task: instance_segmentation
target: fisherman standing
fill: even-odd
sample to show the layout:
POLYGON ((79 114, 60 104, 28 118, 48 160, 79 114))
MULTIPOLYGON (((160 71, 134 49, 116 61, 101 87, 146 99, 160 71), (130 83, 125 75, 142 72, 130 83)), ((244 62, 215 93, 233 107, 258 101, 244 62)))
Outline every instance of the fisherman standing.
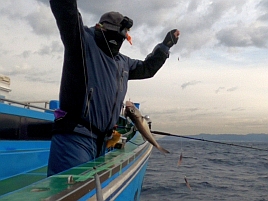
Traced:
POLYGON ((113 128, 119 117, 121 108, 127 89, 128 80, 151 78, 161 68, 165 61, 169 56, 169 48, 176 44, 179 36, 179 31, 175 29, 169 32, 162 43, 158 44, 153 51, 144 61, 129 58, 119 52, 121 46, 126 38, 131 43, 131 39, 128 33, 134 22, 131 19, 117 12, 109 12, 102 15, 96 26, 90 28, 83 25, 82 18, 77 8, 77 4, 76 0, 50 0, 51 9, 55 17, 60 34, 64 47, 64 58, 60 90, 59 98, 60 104, 60 108, 55 111, 55 126, 53 130, 48 167, 48 176, 58 173, 91 160, 103 154, 105 146, 105 137, 111 135, 113 128))

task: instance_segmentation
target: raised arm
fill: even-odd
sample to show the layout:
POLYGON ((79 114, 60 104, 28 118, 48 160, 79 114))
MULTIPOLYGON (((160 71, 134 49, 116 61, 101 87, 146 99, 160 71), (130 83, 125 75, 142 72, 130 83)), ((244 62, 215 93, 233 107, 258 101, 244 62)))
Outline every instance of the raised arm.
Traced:
POLYGON ((142 79, 149 78, 153 77, 156 73, 162 66, 165 62, 166 60, 169 56, 169 49, 174 45, 177 43, 180 32, 176 29, 174 29, 167 33, 167 34, 163 42, 163 43, 158 44, 154 49, 152 53, 148 55, 146 59, 143 61, 138 62, 138 63, 134 69, 129 72, 129 80, 136 79, 142 79))
POLYGON ((82 20, 77 8, 77 4, 76 0, 50 0, 51 9, 55 17, 59 31, 60 31, 61 38, 65 48, 68 48, 76 45, 80 40, 80 31, 79 31, 82 26, 82 20))
POLYGON ((76 0, 50 0, 51 9, 55 17, 62 41, 64 45, 64 58, 60 90, 60 109, 67 112, 72 113, 74 116, 79 117, 81 112, 81 109, 83 105, 85 89, 85 66, 83 56, 83 50, 81 37, 83 34, 84 27, 83 26, 81 17, 78 11, 77 6, 76 0))

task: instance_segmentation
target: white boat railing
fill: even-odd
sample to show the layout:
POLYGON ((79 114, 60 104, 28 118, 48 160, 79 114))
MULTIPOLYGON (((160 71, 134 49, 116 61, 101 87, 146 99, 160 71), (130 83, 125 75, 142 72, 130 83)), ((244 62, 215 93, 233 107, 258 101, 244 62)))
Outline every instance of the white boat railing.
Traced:
POLYGON ((10 99, 2 98, 0 96, 0 102, 8 102, 6 103, 10 105, 12 104, 16 104, 24 107, 25 108, 30 109, 32 108, 40 110, 53 112, 54 110, 48 108, 49 102, 50 101, 26 101, 22 102, 16 101, 10 99), (41 107, 34 105, 30 105, 33 104, 44 104, 45 106, 46 107, 41 107))

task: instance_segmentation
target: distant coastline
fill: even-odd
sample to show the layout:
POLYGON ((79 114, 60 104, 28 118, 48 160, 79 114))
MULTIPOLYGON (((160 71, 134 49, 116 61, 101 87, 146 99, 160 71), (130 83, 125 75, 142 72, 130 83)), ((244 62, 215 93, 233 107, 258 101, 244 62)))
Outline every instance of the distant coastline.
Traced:
MULTIPOLYGON (((185 135, 183 136, 187 136, 200 139, 209 140, 221 141, 238 142, 268 142, 268 134, 260 133, 262 134, 253 134, 255 133, 243 135, 239 134, 210 134, 200 133, 202 134, 194 135, 185 135)), ((167 136, 165 137, 160 139, 163 140, 187 140, 187 139, 176 137, 171 137, 167 136)))

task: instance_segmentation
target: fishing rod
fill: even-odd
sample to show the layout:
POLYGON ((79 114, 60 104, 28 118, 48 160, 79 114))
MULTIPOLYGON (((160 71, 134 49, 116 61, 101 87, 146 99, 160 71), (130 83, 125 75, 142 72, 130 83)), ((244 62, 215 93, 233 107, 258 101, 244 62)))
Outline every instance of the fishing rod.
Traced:
POLYGON ((189 139, 194 140, 208 142, 213 143, 226 145, 239 147, 251 149, 263 151, 268 151, 268 149, 264 149, 256 147, 249 146, 236 144, 223 142, 217 141, 209 140, 198 138, 187 136, 185 136, 174 134, 158 131, 151 131, 151 133, 159 135, 170 136, 176 137, 189 139))

